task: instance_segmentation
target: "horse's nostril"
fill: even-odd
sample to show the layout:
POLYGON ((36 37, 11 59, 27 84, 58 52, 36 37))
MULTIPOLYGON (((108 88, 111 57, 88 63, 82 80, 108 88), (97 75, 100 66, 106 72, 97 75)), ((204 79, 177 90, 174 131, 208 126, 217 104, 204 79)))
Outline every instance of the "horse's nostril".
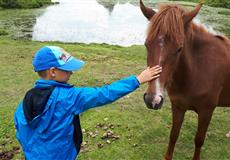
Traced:
POLYGON ((152 109, 153 109, 152 106, 152 102, 151 104, 152 99, 150 97, 146 92, 143 97, 144 99, 145 105, 146 103, 147 108, 152 109))

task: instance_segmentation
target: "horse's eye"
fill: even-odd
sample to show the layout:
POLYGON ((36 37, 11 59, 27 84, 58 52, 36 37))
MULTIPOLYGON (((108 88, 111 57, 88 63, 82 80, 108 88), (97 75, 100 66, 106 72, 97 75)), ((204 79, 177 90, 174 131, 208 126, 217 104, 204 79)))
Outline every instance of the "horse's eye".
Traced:
POLYGON ((178 48, 180 49, 177 49, 176 53, 180 53, 182 51, 182 47, 178 48))

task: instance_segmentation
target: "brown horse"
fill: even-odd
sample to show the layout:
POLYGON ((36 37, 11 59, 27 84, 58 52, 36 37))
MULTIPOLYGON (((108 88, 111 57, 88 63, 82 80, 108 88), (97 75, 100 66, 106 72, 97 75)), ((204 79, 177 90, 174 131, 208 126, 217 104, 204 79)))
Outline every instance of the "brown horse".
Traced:
POLYGON ((162 5, 157 13, 150 8, 144 6, 143 2, 140 0, 140 6, 144 15, 150 22, 145 45, 147 49, 147 66, 154 66, 159 64, 163 70, 158 80, 150 82, 147 90, 144 96, 144 100, 148 108, 159 109, 163 103, 164 93, 164 89, 166 89, 172 105, 172 126, 168 148, 164 158, 167 160, 172 160, 174 148, 177 140, 184 117, 186 110, 194 110, 198 115, 198 126, 196 135, 194 140, 195 144, 195 151, 193 157, 194 160, 199 160, 201 148, 204 142, 207 129, 216 106, 230 106, 230 40, 227 38, 222 36, 214 35, 205 30, 203 27, 193 23, 192 20, 198 13, 201 8, 202 4, 198 4, 193 11, 187 11, 180 6, 170 4, 166 5, 162 5))

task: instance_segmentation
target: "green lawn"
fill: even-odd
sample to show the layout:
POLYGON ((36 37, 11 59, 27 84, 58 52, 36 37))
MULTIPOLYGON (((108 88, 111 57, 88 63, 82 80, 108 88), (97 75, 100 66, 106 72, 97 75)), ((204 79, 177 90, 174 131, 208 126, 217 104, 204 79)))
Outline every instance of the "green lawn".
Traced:
MULTIPOLYGON (((126 48, 115 46, 90 44, 92 45, 76 44, 66 44, 54 42, 50 43, 42 43, 36 42, 11 40, 7 38, 0 38, 0 74, 0 136, 0 153, 4 152, 15 159, 23 159, 23 154, 15 137, 15 131, 13 123, 13 115, 18 103, 23 97, 25 92, 33 86, 33 82, 39 77, 34 73, 31 63, 32 58, 34 54, 41 46, 47 45, 57 45, 62 47, 77 57, 86 61, 86 66, 80 71, 74 74, 70 82, 78 86, 99 86, 110 83, 123 77, 133 74, 138 74, 145 68, 146 62, 146 52, 144 46, 134 46, 126 48)), ((84 129, 84 147, 82 152, 79 157, 79 160, 141 160, 158 160, 162 159, 168 143, 168 138, 171 125, 171 118, 170 103, 167 99, 162 109, 157 111, 147 109, 144 104, 142 97, 147 85, 143 85, 133 93, 111 104, 98 108, 87 111, 81 115, 82 128, 84 129), (104 133, 112 131, 112 138, 102 138, 104 133)), ((219 160, 230 159, 230 139, 224 135, 230 131, 230 108, 218 108, 215 113, 212 120, 203 149, 202 156, 202 160, 219 160)), ((191 159, 193 153, 194 145, 193 141, 196 130, 197 118, 196 114, 192 112, 187 112, 185 120, 175 151, 175 160, 182 160, 191 159)))

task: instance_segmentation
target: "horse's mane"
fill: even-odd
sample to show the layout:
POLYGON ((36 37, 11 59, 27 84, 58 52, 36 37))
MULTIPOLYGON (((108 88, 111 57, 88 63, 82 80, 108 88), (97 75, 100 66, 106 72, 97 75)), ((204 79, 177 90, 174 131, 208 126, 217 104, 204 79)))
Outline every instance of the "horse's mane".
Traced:
MULTIPOLYGON (((159 7, 159 12, 158 12, 151 18, 148 30, 147 37, 147 41, 152 41, 150 40, 157 38, 155 37, 159 35, 161 36, 165 36, 169 38, 174 40, 177 44, 179 46, 183 46, 184 39, 186 34, 186 36, 193 36, 193 30, 196 29, 200 30, 201 32, 211 34, 211 33, 206 30, 203 26, 198 25, 194 23, 193 22, 188 25, 186 29, 186 33, 185 33, 182 15, 188 12, 185 8, 180 5, 174 4, 160 4, 159 7)), ((230 43, 230 40, 226 37, 219 36, 227 43, 230 43)))
POLYGON ((161 4, 159 7, 159 12, 158 12, 154 15, 150 21, 148 32, 147 40, 149 40, 153 39, 158 35, 164 36, 168 36, 168 38, 175 40, 178 45, 182 45, 184 37, 184 28, 182 16, 186 11, 183 7, 178 5, 172 4, 161 4))
POLYGON ((226 42, 230 47, 230 39, 227 37, 223 35, 215 35, 216 37, 220 39, 224 42, 226 42))
MULTIPOLYGON (((228 44, 226 45, 230 46, 230 40, 227 36, 223 35, 215 34, 209 32, 204 26, 195 24, 196 23, 192 23, 192 31, 195 30, 199 30, 199 32, 208 34, 217 38, 222 41, 222 42, 228 44)), ((206 37, 208 38, 208 36, 205 36, 206 37)), ((194 34, 194 32, 191 33, 194 34)), ((202 36, 201 34, 200 36, 202 36)), ((203 37, 204 39, 204 35, 203 37)))

